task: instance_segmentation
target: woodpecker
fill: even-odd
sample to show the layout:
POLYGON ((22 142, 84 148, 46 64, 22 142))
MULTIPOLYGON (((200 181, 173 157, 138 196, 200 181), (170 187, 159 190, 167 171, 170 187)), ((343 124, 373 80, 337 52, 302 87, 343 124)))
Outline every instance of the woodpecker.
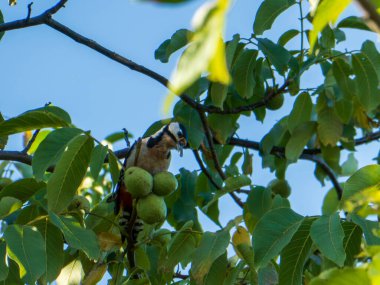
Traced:
POLYGON ((133 200, 131 195, 126 188, 124 182, 124 173, 126 169, 132 166, 138 166, 148 171, 151 175, 168 170, 171 159, 171 150, 175 149, 179 151, 181 157, 184 148, 187 146, 187 135, 185 127, 177 122, 173 122, 161 128, 161 129, 149 137, 139 139, 135 142, 127 153, 113 197, 111 201, 115 200, 115 214, 120 215, 119 224, 122 230, 121 234, 123 243, 127 235, 131 235, 133 242, 136 242, 138 233, 142 230, 143 224, 137 217, 131 219, 133 211, 133 200))

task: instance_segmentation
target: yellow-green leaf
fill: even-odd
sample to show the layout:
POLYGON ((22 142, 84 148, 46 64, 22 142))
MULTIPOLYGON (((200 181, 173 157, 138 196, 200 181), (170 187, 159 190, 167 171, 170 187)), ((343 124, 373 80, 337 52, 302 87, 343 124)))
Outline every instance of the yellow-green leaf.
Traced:
MULTIPOLYGON (((207 3, 200 7, 193 19, 194 33, 191 39, 188 47, 184 52, 181 57, 178 64, 177 69, 172 76, 169 88, 175 94, 180 95, 198 79, 202 73, 208 72, 209 78, 213 81, 224 84, 228 84, 230 80, 226 62, 225 51, 225 46, 222 40, 222 36, 224 31, 225 19, 225 15, 229 6, 229 0, 218 0, 211 4, 207 3)), ((173 100, 173 96, 168 96, 164 106, 166 111, 173 100)))
POLYGON ((330 23, 334 23, 338 18, 339 16, 351 2, 351 0, 329 0, 325 1, 322 1, 318 7, 316 11, 315 16, 313 20, 313 28, 310 32, 309 36, 310 46, 310 51, 312 51, 316 42, 318 34, 322 31, 325 26, 330 23))

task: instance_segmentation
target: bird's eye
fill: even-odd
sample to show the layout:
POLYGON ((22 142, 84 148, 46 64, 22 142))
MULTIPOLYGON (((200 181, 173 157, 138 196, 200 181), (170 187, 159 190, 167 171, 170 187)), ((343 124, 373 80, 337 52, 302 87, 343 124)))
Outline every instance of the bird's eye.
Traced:
POLYGON ((178 137, 182 137, 183 135, 183 133, 181 132, 179 132, 177 133, 178 137))

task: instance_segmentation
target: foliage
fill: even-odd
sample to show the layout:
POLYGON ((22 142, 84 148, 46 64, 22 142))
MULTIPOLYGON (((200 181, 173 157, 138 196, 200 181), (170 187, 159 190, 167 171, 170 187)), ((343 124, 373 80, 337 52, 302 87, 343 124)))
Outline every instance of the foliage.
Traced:
MULTIPOLYGON (((352 2, 337 0, 311 1, 314 5, 307 17, 302 14, 310 7, 300 0, 262 0, 252 24, 252 35, 236 35, 226 41, 223 36, 230 0, 217 0, 202 6, 195 15, 193 30, 179 29, 155 50, 155 58, 166 64, 174 55, 181 53, 177 68, 170 82, 142 66, 136 66, 114 53, 107 56, 164 84, 179 97, 170 119, 153 123, 144 136, 148 136, 170 121, 179 121, 187 128, 189 147, 193 150, 201 170, 181 168, 176 176, 179 189, 166 197, 168 230, 158 228, 162 225, 145 225, 135 248, 128 247, 136 258, 135 268, 124 255, 118 220, 108 199, 119 177, 120 159, 124 157, 125 150, 113 152, 114 144, 124 138, 122 133, 112 134, 101 142, 72 122, 69 114, 57 106, 47 105, 5 120, 0 112, 0 215, 2 222, 0 233, 0 282, 7 284, 47 284, 55 281, 59 284, 95 284, 107 275, 110 284, 248 284, 380 284, 380 228, 376 217, 380 216, 380 166, 376 164, 359 168, 354 152, 360 144, 376 141, 380 136, 375 130, 379 125, 380 109, 379 75, 380 54, 372 41, 365 41, 359 51, 341 51, 338 44, 351 34, 349 28, 368 32, 378 23, 356 16, 339 19, 340 13, 352 2), (288 199, 290 188, 286 180, 286 168, 302 159, 316 163, 315 177, 322 183, 332 183, 334 188, 325 195, 321 216, 303 216, 293 210, 288 199), (265 124, 266 113, 282 107, 283 100, 294 102, 291 111, 277 122, 259 142, 238 139, 240 117, 251 117, 265 124), (273 183, 265 187, 251 182, 253 150, 258 152, 265 168, 270 168, 287 193, 274 189, 273 183), (300 14, 289 17, 295 25, 278 39, 265 37, 280 15, 298 4, 300 14), (241 209, 225 226, 219 220, 219 198, 229 194, 241 209), (10 152, 6 149, 9 138, 23 133, 27 138, 24 151, 10 152), (304 86, 302 79, 319 68, 324 78, 317 86, 304 86), (205 231, 197 218, 201 211, 221 229, 215 232, 205 231), (297 39, 301 45, 296 49, 288 49, 288 43, 297 39), (341 162, 341 151, 350 152, 347 161, 341 162), (345 183, 339 183, 338 178, 349 176, 345 183)), ((16 23, 21 28, 39 24, 48 24, 54 28, 51 17, 67 2, 62 0, 53 9, 38 17, 16 23)), ((9 29, 0 10, 0 39, 9 29)), ((89 47, 99 51, 97 43, 82 41, 89 47)), ((379 1, 372 1, 373 13, 380 6, 379 1)), ((157 3, 178 3, 183 1, 161 0, 157 3)), ((67 36, 72 37, 70 30, 65 30, 67 36)), ((169 94, 167 106, 173 101, 169 94)))

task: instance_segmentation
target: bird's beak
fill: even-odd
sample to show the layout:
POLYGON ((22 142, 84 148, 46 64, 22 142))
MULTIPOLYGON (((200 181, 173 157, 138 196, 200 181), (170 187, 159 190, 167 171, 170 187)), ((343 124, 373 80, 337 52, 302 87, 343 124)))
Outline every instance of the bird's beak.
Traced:
POLYGON ((177 150, 179 151, 180 155, 181 158, 183 155, 183 149, 186 147, 187 143, 187 142, 185 138, 182 138, 178 141, 177 146, 177 150))

